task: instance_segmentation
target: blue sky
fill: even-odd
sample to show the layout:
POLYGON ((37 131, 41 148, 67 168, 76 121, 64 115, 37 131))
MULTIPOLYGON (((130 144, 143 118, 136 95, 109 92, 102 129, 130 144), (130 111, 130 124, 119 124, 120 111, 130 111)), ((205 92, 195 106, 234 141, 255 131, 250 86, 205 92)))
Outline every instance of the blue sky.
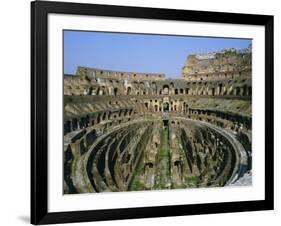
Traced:
POLYGON ((165 73, 168 78, 179 78, 184 64, 188 55, 192 53, 210 52, 220 50, 226 48, 244 48, 251 44, 251 40, 245 39, 215 38, 202 37, 180 36, 154 35, 131 34, 123 33, 91 32, 77 31, 64 31, 64 73, 71 74, 75 74, 77 66, 83 66, 121 71, 152 73, 165 73))

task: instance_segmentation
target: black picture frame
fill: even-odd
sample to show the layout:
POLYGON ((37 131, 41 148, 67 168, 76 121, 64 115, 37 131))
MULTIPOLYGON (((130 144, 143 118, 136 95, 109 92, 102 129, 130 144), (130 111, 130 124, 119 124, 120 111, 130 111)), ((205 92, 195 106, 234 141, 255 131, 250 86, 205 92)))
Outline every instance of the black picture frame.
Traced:
POLYGON ((274 103, 273 88, 273 16, 215 12, 193 11, 186 10, 164 9, 120 6, 53 2, 36 1, 31 3, 31 224, 44 224, 78 222, 108 220, 172 216, 202 214, 266 210, 272 210, 274 207, 274 196, 273 147, 273 127, 274 123, 273 114, 274 103), (128 18, 140 18, 185 21, 210 22, 215 23, 253 25, 261 25, 265 27, 265 137, 265 200, 198 204, 132 208, 99 210, 64 212, 58 212, 52 213, 48 212, 48 135, 48 57, 47 53, 48 46, 47 41, 48 33, 48 13, 80 15, 110 16, 128 18))

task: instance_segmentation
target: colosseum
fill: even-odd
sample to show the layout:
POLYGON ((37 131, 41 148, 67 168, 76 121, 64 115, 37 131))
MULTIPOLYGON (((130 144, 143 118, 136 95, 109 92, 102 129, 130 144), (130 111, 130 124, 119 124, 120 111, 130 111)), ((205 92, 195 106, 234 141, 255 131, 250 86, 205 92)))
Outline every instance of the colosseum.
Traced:
POLYGON ((99 69, 79 66, 75 75, 64 74, 64 194, 172 189, 181 189, 207 187, 248 186, 252 184, 252 155, 251 142, 252 112, 251 108, 252 84, 252 52, 250 47, 243 49, 225 49, 217 52, 192 54, 188 56, 185 62, 179 79, 168 79, 164 74, 116 71, 104 69, 99 69))

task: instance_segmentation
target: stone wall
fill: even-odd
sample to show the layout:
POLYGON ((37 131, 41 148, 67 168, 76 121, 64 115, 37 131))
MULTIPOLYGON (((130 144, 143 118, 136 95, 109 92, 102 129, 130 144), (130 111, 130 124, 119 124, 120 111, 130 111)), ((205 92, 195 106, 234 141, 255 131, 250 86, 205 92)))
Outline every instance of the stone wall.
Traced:
MULTIPOLYGON (((215 53, 201 54, 195 54, 188 57, 181 79, 167 79, 161 74, 153 74, 122 72, 82 67, 78 67, 76 75, 64 75, 64 193, 69 194, 78 193, 138 190, 173 189, 182 188, 236 185, 244 175, 251 175, 252 137, 252 108, 251 49, 241 50, 230 49, 215 53)), ((251 180, 247 180, 247 185, 251 185, 251 180)))
POLYGON ((157 81, 166 79, 164 74, 150 73, 131 72, 117 71, 108 70, 92 68, 79 66, 77 69, 76 75, 81 76, 86 76, 90 78, 101 79, 114 79, 133 80, 137 81, 144 80, 153 80, 157 81))
POLYGON ((240 77, 251 77, 252 60, 252 56, 251 45, 248 48, 240 50, 236 49, 227 49, 217 52, 208 53, 196 54, 189 55, 183 68, 181 78, 187 80, 215 80, 232 79, 240 77))

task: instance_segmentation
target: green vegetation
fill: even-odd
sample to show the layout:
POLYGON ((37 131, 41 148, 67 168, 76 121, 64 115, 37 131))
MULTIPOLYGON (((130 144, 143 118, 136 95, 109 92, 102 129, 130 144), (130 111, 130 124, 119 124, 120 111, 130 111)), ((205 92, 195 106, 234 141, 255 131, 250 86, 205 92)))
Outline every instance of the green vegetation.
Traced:
POLYGON ((198 186, 196 185, 200 182, 200 178, 197 176, 187 176, 189 177, 185 177, 185 181, 188 186, 188 187, 192 187, 195 186, 193 187, 198 186))
POLYGON ((140 178, 143 176, 144 170, 144 159, 143 154, 140 159, 134 172, 133 179, 130 186, 129 190, 134 191, 140 191, 144 190, 144 184, 142 179, 140 178))
POLYGON ((158 167, 162 169, 158 171, 160 172, 160 174, 158 179, 159 183, 157 185, 157 189, 164 189, 168 187, 169 186, 170 174, 170 159, 169 146, 168 139, 169 141, 168 133, 168 129, 163 129, 161 135, 161 144, 159 152, 159 165, 158 167))

